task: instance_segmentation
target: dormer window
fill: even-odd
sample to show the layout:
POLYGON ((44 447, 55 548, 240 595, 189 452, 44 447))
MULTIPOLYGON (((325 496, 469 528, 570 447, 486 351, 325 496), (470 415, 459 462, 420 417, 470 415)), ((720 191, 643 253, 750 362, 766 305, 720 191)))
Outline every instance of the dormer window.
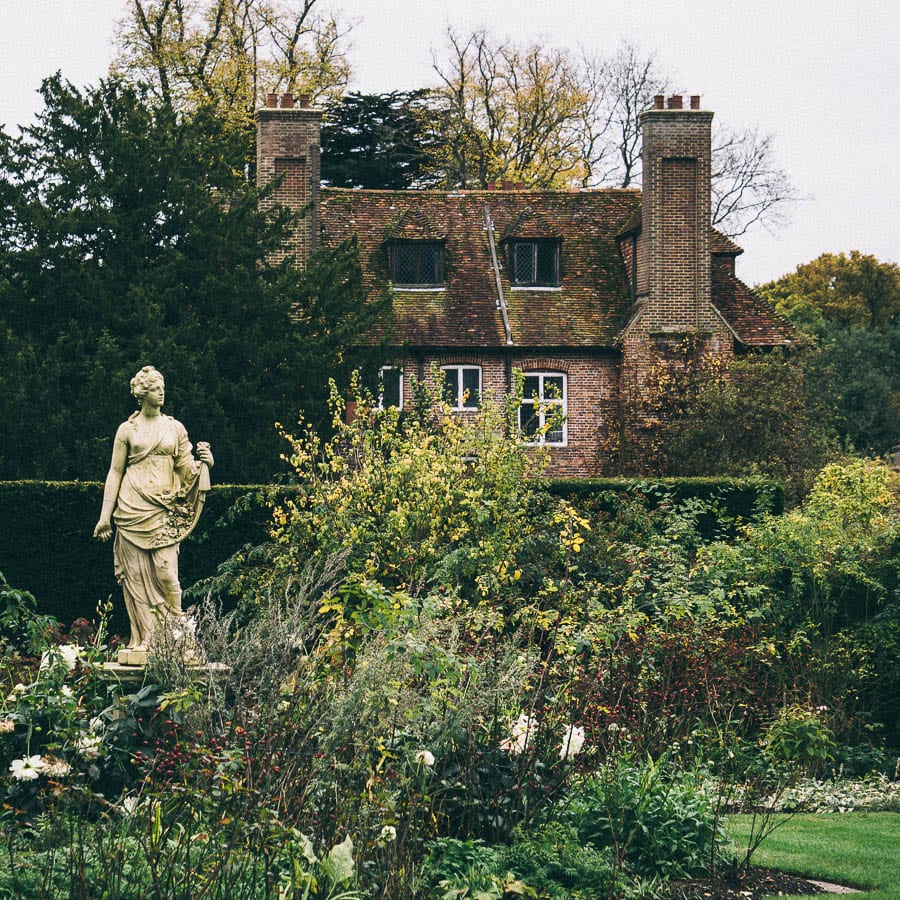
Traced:
POLYGON ((555 239, 516 239, 508 243, 508 268, 511 285, 519 287, 531 286, 538 287, 557 287, 560 283, 560 242, 555 239))
POLYGON ((428 241, 395 241, 388 246, 388 255, 391 280, 395 288, 438 288, 444 286, 444 246, 442 242, 428 241))

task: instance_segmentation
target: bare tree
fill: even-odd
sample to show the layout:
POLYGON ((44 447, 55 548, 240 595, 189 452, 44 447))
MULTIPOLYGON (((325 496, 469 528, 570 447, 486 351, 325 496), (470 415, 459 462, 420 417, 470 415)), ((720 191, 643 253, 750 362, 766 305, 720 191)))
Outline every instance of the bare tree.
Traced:
MULTIPOLYGON (((463 37, 450 29, 447 60, 433 63, 441 85, 434 91, 444 144, 433 157, 432 168, 447 187, 484 187, 491 181, 505 179, 521 181, 533 187, 627 187, 641 184, 641 112, 651 106, 654 96, 671 92, 671 81, 662 71, 655 55, 643 52, 636 44, 623 43, 609 59, 584 54, 578 59, 564 51, 536 43, 523 47, 491 38, 483 29, 463 37)), ((772 137, 750 128, 741 132, 717 128, 713 143, 712 223, 726 234, 736 237, 757 224, 773 229, 783 222, 785 209, 797 196, 788 176, 776 161, 772 137)))
POLYGON ((165 101, 180 109, 206 105, 237 124, 246 124, 266 91, 291 91, 310 94, 313 99, 339 96, 350 75, 343 42, 349 28, 323 9, 321 0, 131 0, 129 14, 119 25, 117 36, 119 51, 112 71, 150 84, 165 101))
POLYGON ((655 54, 644 54, 634 43, 623 43, 609 60, 585 60, 585 70, 591 82, 593 103, 590 116, 584 123, 586 140, 585 151, 587 167, 591 175, 589 184, 628 187, 641 181, 641 144, 640 113, 652 105, 654 95, 668 93, 670 82, 660 71, 655 54))
POLYGON ((492 42, 483 29, 462 38, 450 29, 448 33, 449 58, 445 64, 433 63, 441 83, 435 94, 439 115, 443 118, 446 144, 436 163, 443 171, 446 185, 458 187, 483 187, 493 180, 507 179, 521 181, 535 187, 561 187, 581 180, 583 167, 578 137, 587 97, 581 70, 568 53, 536 44, 521 48, 507 42, 492 42))
POLYGON ((712 224, 732 238, 743 234, 756 223, 772 231, 785 223, 785 208, 799 198, 789 177, 776 161, 772 135, 761 133, 753 127, 738 132, 721 127, 714 132, 712 167, 712 224))

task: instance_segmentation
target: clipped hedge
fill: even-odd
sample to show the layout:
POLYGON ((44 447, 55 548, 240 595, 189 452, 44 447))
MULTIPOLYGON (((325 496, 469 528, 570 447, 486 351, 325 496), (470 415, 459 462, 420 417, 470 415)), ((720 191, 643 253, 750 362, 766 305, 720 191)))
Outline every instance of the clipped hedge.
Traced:
MULTIPOLYGON (((10 584, 34 594, 40 612, 51 614, 67 625, 79 617, 93 618, 98 601, 114 598, 113 630, 127 635, 127 617, 113 573, 112 542, 101 543, 91 536, 101 508, 103 484, 95 482, 58 482, 16 481, 0 483, 0 569, 10 584)), ((181 544, 180 571, 183 588, 214 573, 218 565, 245 544, 264 542, 270 515, 265 498, 273 489, 259 486, 215 485, 207 496, 206 505, 196 530, 181 544)))
POLYGON ((743 477, 716 476, 712 477, 681 477, 569 479, 546 479, 546 485, 550 493, 577 503, 584 501, 593 501, 603 506, 611 506, 611 497, 617 494, 641 494, 654 506, 665 494, 679 500, 694 498, 717 503, 726 517, 749 520, 763 511, 778 515, 784 511, 784 489, 777 482, 761 477, 743 477))

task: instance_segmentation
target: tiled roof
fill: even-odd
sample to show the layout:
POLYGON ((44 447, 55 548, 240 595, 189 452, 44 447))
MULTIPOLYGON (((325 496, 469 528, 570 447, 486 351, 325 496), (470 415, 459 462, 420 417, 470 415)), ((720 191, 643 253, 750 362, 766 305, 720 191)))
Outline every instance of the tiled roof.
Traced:
POLYGON ((551 192, 529 191, 363 191, 323 189, 320 195, 320 218, 323 240, 333 244, 355 233, 358 238, 363 268, 370 290, 389 279, 384 244, 392 239, 446 240, 446 283, 443 290, 394 290, 393 327, 398 341, 420 346, 497 347, 506 344, 485 220, 485 206, 489 207, 514 345, 538 347, 582 347, 611 346, 631 301, 616 236, 639 203, 640 194, 630 190, 551 192), (504 240, 510 237, 556 236, 561 239, 561 286, 557 289, 512 288, 506 269, 504 240))
POLYGON ((743 253, 743 249, 728 237, 714 228, 711 228, 710 252, 714 254, 720 254, 736 256, 743 253))
POLYGON ((747 346, 771 346, 791 343, 793 339, 793 330, 790 324, 773 310, 771 306, 732 274, 729 266, 713 264, 712 269, 712 299, 715 306, 732 328, 740 341, 747 346))
MULTIPOLYGON (((445 284, 442 289, 393 289, 393 334, 397 343, 423 347, 495 348, 507 345, 485 221, 486 206, 491 218, 513 344, 519 347, 612 347, 636 309, 632 303, 617 238, 641 228, 640 193, 633 190, 564 191, 378 191, 325 188, 320 192, 320 219, 323 241, 330 245, 356 234, 366 285, 374 293, 390 283, 385 246, 392 240, 431 240, 445 242, 445 284), (561 284, 559 288, 521 288, 510 285, 505 256, 506 240, 556 236, 561 242, 561 284)), ((712 301, 743 344, 750 346, 769 346, 791 342, 791 326, 732 274, 732 266, 722 258, 743 252, 731 240, 713 229, 711 236, 712 301)))

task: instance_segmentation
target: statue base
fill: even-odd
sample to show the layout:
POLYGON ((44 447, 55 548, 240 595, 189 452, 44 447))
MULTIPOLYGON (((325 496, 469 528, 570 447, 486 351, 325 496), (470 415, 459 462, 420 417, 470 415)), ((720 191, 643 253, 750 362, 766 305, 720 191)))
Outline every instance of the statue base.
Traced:
MULTIPOLYGON (((103 664, 100 670, 101 675, 120 682, 142 682, 145 677, 145 665, 141 663, 124 663, 120 661, 111 661, 103 664)), ((206 678, 215 679, 227 677, 231 671, 231 667, 223 663, 206 663, 198 662, 188 664, 186 668, 191 675, 199 680, 206 678)), ((131 651, 139 654, 142 651, 131 651)))
POLYGON ((146 650, 130 649, 126 648, 118 651, 117 661, 119 666, 138 666, 142 667, 146 665, 150 653, 146 650))

